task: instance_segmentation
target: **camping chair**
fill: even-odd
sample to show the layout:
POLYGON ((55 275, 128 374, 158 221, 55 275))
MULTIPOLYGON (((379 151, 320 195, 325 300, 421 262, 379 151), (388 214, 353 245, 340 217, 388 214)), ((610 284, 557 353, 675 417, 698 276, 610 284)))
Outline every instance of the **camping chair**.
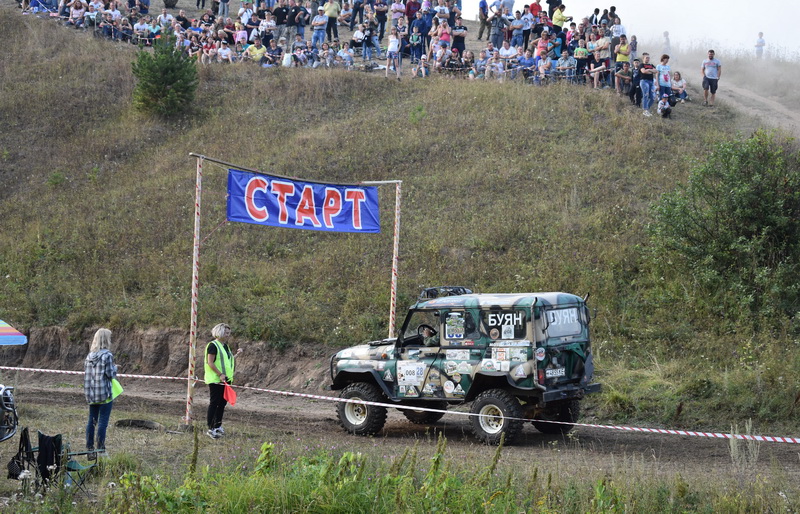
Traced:
MULTIPOLYGON (((38 436, 39 445, 30 449, 30 460, 36 464, 32 467, 36 478, 34 485, 37 490, 41 487, 45 489, 54 483, 63 471, 65 485, 74 486, 88 496, 90 495, 85 483, 91 472, 96 467, 96 461, 85 465, 80 464, 74 457, 85 456, 90 457, 97 454, 93 452, 69 452, 69 445, 64 443, 62 435, 48 436, 39 431, 38 436)), ((27 428, 23 429, 27 433, 27 428)))

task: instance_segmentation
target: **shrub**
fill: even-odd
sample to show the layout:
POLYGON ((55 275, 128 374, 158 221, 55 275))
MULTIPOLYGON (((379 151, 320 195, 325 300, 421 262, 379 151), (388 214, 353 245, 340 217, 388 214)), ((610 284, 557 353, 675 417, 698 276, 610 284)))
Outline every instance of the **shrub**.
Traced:
POLYGON ((704 287, 706 293, 719 298, 734 298, 745 318, 753 314, 771 316, 777 314, 792 316, 799 310, 800 290, 795 279, 800 268, 800 157, 788 140, 760 130, 744 141, 732 141, 719 144, 708 160, 691 172, 688 184, 662 196, 661 202, 656 206, 656 220, 651 229, 651 236, 659 255, 674 258, 678 273, 686 273, 704 287), (740 307, 750 307, 750 313, 740 307))
POLYGON ((133 102, 136 108, 142 111, 167 117, 186 111, 194 100, 198 81, 196 65, 181 49, 176 47, 174 37, 157 39, 152 53, 142 50, 137 54, 137 58, 132 67, 133 74, 138 80, 133 95, 133 102))

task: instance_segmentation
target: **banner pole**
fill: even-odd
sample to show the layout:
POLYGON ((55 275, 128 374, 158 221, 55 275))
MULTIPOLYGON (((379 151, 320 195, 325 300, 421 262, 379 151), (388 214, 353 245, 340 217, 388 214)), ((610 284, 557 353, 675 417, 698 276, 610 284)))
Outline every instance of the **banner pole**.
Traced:
POLYGON ((191 311, 187 389, 186 410, 184 421, 187 426, 193 422, 193 411, 192 406, 195 383, 195 374, 197 331, 197 313, 199 282, 199 259, 200 237, 200 221, 201 205, 203 156, 197 156, 195 213, 194 226, 193 255, 193 271, 191 295, 191 311))
POLYGON ((391 287, 390 312, 389 321, 389 332, 388 337, 393 338, 395 334, 395 317, 396 307, 397 285, 399 246, 400 214, 401 190, 401 181, 396 181, 396 197, 394 230, 391 287))

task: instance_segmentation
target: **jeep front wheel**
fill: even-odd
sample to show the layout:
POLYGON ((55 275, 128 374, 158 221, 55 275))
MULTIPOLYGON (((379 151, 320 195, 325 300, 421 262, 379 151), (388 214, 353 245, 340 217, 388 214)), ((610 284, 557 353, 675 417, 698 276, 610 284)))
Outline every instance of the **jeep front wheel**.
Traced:
POLYGON ((500 443, 501 436, 505 433, 505 444, 510 443, 518 434, 522 428, 522 409, 518 400, 504 389, 490 389, 480 394, 472 403, 471 413, 475 415, 471 417, 473 432, 476 438, 488 444, 496 445, 500 443))
POLYGON ((533 423, 536 429, 541 432, 547 434, 565 434, 572 430, 574 426, 569 424, 538 422, 535 420, 559 421, 557 422, 575 423, 578 421, 580 412, 580 402, 576 399, 559 402, 552 406, 545 409, 543 413, 537 416, 533 423))
MULTIPOLYGON (((387 408, 351 402, 338 402, 337 411, 340 423, 346 431, 358 435, 371 435, 380 431, 384 426, 387 415, 387 408)), ((383 402, 385 398, 382 392, 376 385, 365 382, 358 382, 349 385, 343 389, 340 395, 341 399, 360 400, 367 402, 383 402)))
MULTIPOLYGON (((441 419, 445 413, 443 412, 417 411, 409 409, 401 409, 404 416, 412 423, 421 425, 432 424, 441 419)), ((448 405, 447 402, 441 401, 435 401, 431 402, 426 402, 423 407, 443 411, 447 410, 448 405)))

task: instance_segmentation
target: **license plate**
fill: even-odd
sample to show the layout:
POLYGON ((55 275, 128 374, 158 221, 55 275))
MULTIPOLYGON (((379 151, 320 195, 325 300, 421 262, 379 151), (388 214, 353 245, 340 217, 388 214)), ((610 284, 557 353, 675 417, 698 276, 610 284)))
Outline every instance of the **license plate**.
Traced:
POLYGON ((563 368, 547 369, 545 370, 545 374, 546 378, 560 377, 565 376, 565 368, 561 367, 563 368))

